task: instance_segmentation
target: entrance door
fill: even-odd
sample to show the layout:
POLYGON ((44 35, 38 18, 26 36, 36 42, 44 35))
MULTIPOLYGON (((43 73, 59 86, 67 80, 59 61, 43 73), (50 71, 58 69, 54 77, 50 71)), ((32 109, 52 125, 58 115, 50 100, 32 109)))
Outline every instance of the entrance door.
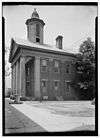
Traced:
POLYGON ((33 92, 34 87, 33 89, 34 85, 34 60, 30 60, 27 64, 26 62, 26 96, 28 97, 32 97, 34 95, 33 92))
POLYGON ((30 97, 31 95, 30 90, 31 92, 31 88, 30 75, 30 67, 28 63, 26 66, 26 96, 30 97))

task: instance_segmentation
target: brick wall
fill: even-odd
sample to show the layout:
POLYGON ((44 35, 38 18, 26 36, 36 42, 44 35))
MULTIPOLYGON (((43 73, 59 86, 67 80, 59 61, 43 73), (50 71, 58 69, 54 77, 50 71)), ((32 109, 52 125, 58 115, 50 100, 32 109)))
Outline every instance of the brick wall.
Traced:
MULTIPOLYGON (((40 81, 45 80, 47 81, 47 89, 46 93, 43 93, 42 86, 41 87, 40 85, 40 89, 42 93, 42 95, 48 95, 49 99, 52 100, 56 100, 57 96, 62 96, 64 100, 65 99, 66 100, 67 99, 68 101, 68 99, 72 100, 75 99, 73 100, 77 99, 76 94, 75 96, 75 91, 70 85, 70 90, 68 93, 66 90, 66 85, 65 81, 70 81, 70 82, 74 80, 75 76, 75 69, 73 65, 72 64, 71 60, 69 61, 65 60, 64 62, 63 60, 59 58, 59 60, 57 59, 59 62, 59 72, 54 72, 54 62, 56 59, 57 58, 52 59, 54 58, 43 58, 41 56, 41 62, 40 62, 41 64, 42 60, 43 59, 47 60, 47 70, 46 72, 42 72, 42 70, 39 72, 41 72, 40 74, 41 78, 40 76, 40 81), (57 80, 59 81, 59 86, 58 90, 55 90, 54 87, 54 81, 57 80), (70 65, 69 69, 69 73, 66 73, 66 65, 68 64, 70 65)), ((40 63, 41 69, 42 67, 42 66, 40 63)), ((41 83, 39 84, 41 85, 41 83)))
POLYGON ((45 72, 41 72, 41 66, 40 69, 40 91, 42 95, 48 95, 49 100, 56 100, 56 93, 59 97, 60 95, 62 96, 64 100, 73 100, 77 99, 76 93, 74 88, 71 85, 70 88, 70 92, 67 92, 66 89, 65 81, 73 81, 75 77, 75 81, 77 79, 77 75, 75 69, 75 68, 72 63, 72 61, 76 60, 77 59, 73 56, 69 56, 60 54, 48 53, 39 51, 25 50, 25 48, 22 52, 23 56, 39 56, 40 58, 40 67, 41 65, 41 61, 42 59, 46 59, 47 61, 47 71, 45 72), (47 80, 47 88, 46 93, 43 93, 41 84, 42 80, 47 80), (59 62, 59 71, 60 71, 59 73, 55 73, 54 70, 54 60, 58 60, 59 62), (54 80, 59 80, 59 88, 57 92, 54 89, 54 80), (69 64, 70 65, 70 69, 69 73, 66 73, 66 64, 69 64))

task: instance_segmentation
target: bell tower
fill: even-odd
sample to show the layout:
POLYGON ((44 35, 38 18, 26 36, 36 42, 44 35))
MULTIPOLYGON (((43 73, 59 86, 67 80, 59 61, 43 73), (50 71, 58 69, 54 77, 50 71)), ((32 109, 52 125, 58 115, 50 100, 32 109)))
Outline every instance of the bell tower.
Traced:
POLYGON ((27 27, 27 37, 30 42, 38 43, 43 44, 43 35, 44 31, 43 31, 45 23, 44 22, 44 21, 39 18, 39 14, 37 12, 35 8, 30 19, 27 19, 26 23, 27 27))

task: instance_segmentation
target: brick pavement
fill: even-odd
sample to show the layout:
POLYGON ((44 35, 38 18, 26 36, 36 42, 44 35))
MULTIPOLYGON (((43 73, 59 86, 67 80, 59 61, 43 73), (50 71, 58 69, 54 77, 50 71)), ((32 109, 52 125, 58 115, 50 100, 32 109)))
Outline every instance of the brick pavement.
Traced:
POLYGON ((5 134, 14 133, 19 133, 23 132, 21 133, 25 132, 23 133, 27 132, 25 133, 34 132, 44 132, 47 130, 45 130, 40 126, 27 117, 22 113, 18 111, 18 110, 11 106, 11 104, 9 104, 9 100, 7 99, 5 99, 5 134))

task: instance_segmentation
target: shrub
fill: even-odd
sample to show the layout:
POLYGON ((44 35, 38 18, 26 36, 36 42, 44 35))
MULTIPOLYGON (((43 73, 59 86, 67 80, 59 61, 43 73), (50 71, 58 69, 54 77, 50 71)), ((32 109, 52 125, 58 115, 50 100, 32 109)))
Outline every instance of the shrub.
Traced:
POLYGON ((20 101, 30 101, 32 99, 29 97, 20 97, 20 101))
POLYGON ((5 97, 8 98, 9 98, 12 93, 12 89, 10 88, 8 88, 5 92, 5 97))

